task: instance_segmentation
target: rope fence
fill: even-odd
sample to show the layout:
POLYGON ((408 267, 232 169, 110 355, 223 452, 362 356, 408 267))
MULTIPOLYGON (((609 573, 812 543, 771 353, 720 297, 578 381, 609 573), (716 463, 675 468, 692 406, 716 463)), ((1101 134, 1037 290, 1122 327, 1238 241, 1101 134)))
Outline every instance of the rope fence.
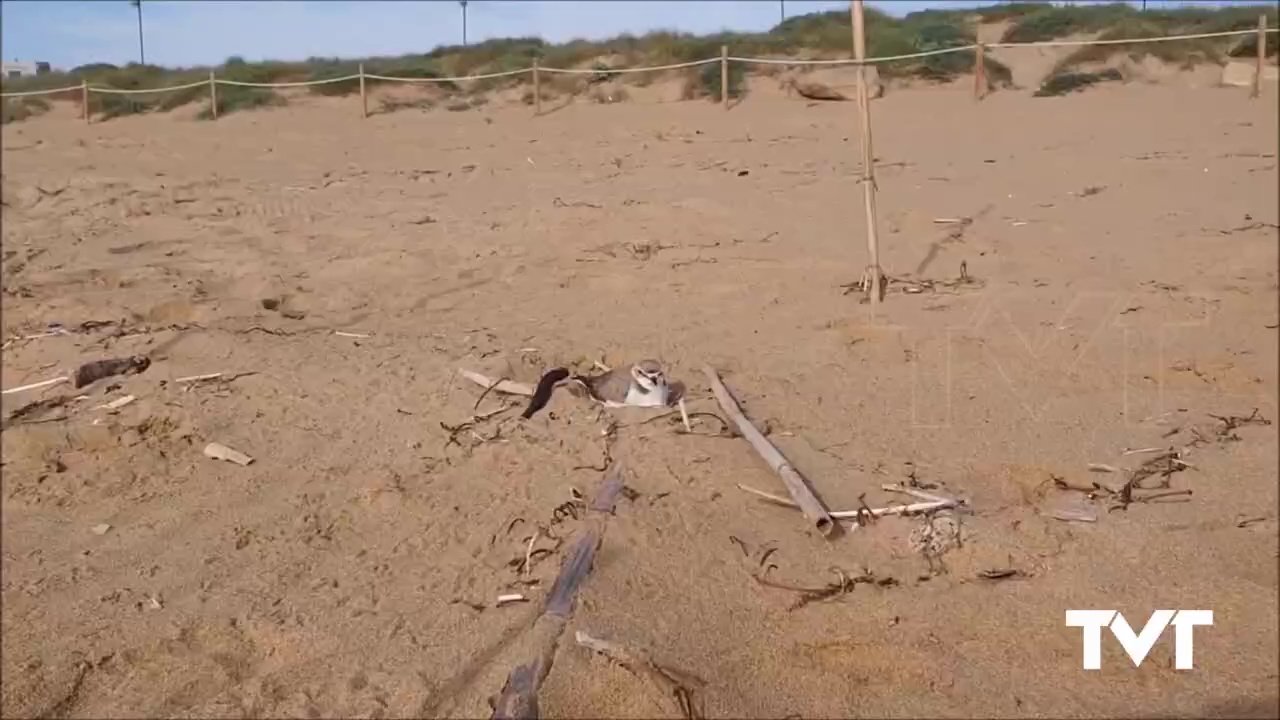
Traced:
MULTIPOLYGON (((359 81, 364 116, 368 116, 365 80, 414 84, 465 82, 533 74, 535 112, 540 112, 541 94, 538 90, 541 73, 572 75, 608 75, 676 70, 719 63, 721 67, 721 103, 728 105, 727 73, 729 63, 799 67, 812 66, 860 66, 924 58, 964 52, 975 52, 975 75, 983 76, 984 54, 988 49, 1073 47, 1095 45, 1121 45, 1257 35, 1257 66, 1251 96, 1260 96, 1265 56, 1266 34, 1280 33, 1280 29, 1267 27, 1266 16, 1261 15, 1257 29, 1127 39, 980 43, 898 55, 862 58, 819 59, 742 57, 729 55, 727 46, 723 46, 720 57, 664 65, 624 68, 603 68, 595 69, 542 67, 535 59, 531 67, 498 72, 451 77, 399 77, 365 73, 362 64, 357 73, 339 77, 294 82, 260 83, 217 78, 212 71, 208 80, 158 88, 126 89, 94 86, 86 82, 61 88, 15 92, 0 92, 0 98, 19 98, 59 94, 79 91, 84 105, 84 119, 90 120, 89 97, 95 93, 115 95, 143 95, 177 91, 208 86, 216 115, 216 89, 218 85, 268 89, 301 88, 344 82, 359 81)), ((985 76, 975 80, 975 96, 980 98, 986 94, 985 76)))

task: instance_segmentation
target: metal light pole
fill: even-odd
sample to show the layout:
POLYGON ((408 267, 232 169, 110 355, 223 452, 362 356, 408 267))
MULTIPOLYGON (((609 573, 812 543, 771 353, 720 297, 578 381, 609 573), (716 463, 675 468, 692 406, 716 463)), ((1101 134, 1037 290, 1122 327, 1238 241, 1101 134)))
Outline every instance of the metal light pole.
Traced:
POLYGON ((786 18, 785 13, 785 0, 780 0, 780 21, 785 21, 786 18))
POLYGON ((141 0, 130 0, 130 4, 135 7, 137 11, 138 27, 138 33, 140 57, 140 64, 145 65, 145 53, 143 27, 142 12, 142 4, 141 0))
POLYGON ((462 12, 462 43, 465 47, 467 44, 467 10, 468 0, 459 0, 462 12))

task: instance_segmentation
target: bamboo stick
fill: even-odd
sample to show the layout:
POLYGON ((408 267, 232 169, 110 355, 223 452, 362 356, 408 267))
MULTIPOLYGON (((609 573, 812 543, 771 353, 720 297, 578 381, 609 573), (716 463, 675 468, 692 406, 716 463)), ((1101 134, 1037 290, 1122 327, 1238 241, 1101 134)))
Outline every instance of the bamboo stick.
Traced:
POLYGON ((542 111, 541 104, 539 59, 534 57, 532 67, 535 116, 540 115, 542 111))
POLYGON ((721 103, 724 108, 728 110, 729 92, 728 51, 727 45, 721 45, 721 65, 720 69, 721 75, 721 103))
POLYGON ((715 396, 722 409, 734 422, 742 435, 781 479, 793 500, 824 537, 830 538, 836 529, 836 524, 827 510, 816 497, 803 478, 775 446, 771 444, 745 416, 730 393, 714 370, 709 366, 703 368, 715 396))
POLYGON ((854 56, 858 62, 856 77, 856 93, 860 122, 860 135, 862 154, 862 178, 869 263, 864 274, 864 290, 869 293, 873 313, 882 300, 885 289, 886 281, 879 262, 879 250, 876 202, 876 188, 874 172, 874 158, 868 93, 865 67, 866 51, 863 0, 851 0, 851 7, 854 56))

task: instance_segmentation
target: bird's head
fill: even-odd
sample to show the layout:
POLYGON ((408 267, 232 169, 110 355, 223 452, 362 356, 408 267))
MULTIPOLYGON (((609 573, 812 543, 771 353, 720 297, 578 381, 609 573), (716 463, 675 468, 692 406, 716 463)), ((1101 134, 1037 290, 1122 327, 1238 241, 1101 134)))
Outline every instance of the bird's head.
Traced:
POLYGON ((647 392, 667 385, 662 365, 654 360, 645 359, 635 364, 632 368, 631 374, 638 386, 647 392))

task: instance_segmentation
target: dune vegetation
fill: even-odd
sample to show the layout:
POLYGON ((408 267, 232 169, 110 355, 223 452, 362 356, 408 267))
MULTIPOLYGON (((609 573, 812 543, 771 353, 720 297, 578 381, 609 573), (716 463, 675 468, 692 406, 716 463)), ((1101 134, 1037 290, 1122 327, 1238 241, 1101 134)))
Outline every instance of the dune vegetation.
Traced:
MULTIPOLYGON (((610 68, 666 65, 717 57, 723 44, 738 56, 817 59, 849 57, 852 45, 849 12, 836 11, 790 17, 767 32, 700 35, 671 32, 625 35, 597 41, 577 40, 555 45, 533 37, 492 39, 466 46, 441 46, 423 54, 352 59, 312 58, 301 61, 248 61, 233 56, 218 67, 168 68, 133 63, 122 67, 98 63, 33 77, 2 80, 4 91, 24 91, 76 86, 85 81, 96 87, 134 90, 178 86, 207 80, 211 71, 221 79, 253 83, 280 83, 332 79, 354 74, 362 64, 366 73, 392 77, 439 78, 464 76, 528 68, 536 58, 544 68, 597 68, 599 77, 642 86, 661 76, 684 77, 687 97, 719 98, 720 72, 716 66, 610 76, 610 68)), ((1188 7, 1145 12, 1127 3, 1070 7, 1024 1, 967 9, 922 11, 896 18, 870 8, 867 13, 868 56, 883 57, 975 44, 980 24, 1006 23, 1001 42, 1030 42, 1080 36, 1117 39, 1248 29, 1257 25, 1258 7, 1188 7)), ((1255 37, 1242 36, 1173 42, 1083 47, 1061 60, 1046 83, 1124 53, 1136 59, 1149 55, 1184 66, 1255 53, 1255 37)), ((164 112, 210 99, 206 85, 143 95, 94 94, 92 111, 101 119, 148 112, 164 112)), ((878 64, 881 78, 947 82, 973 71, 973 50, 878 64)), ((449 109, 467 109, 483 102, 482 96, 494 90, 530 84, 529 73, 515 76, 435 84, 449 109)), ((219 85, 218 114, 286 103, 286 96, 271 89, 219 85)), ((3 116, 5 123, 36 116, 48 108, 48 101, 79 100, 79 89, 62 94, 6 101, 3 116)), ((778 72, 778 66, 732 66, 729 94, 736 97, 745 93, 748 74, 778 72)), ((359 91, 355 79, 308 87, 307 92, 328 96, 345 96, 359 91)), ((989 57, 984 65, 992 89, 1012 86, 1010 69, 989 57)), ((569 76, 550 76, 569 92, 581 91, 583 83, 569 76)), ((415 103, 384 102, 384 108, 411 107, 415 103)), ((1275 53, 1276 35, 1268 36, 1268 53, 1275 53)), ((1266 10, 1275 25, 1276 8, 1266 10)), ((198 116, 213 116, 208 106, 198 116)), ((368 80, 370 88, 386 81, 368 80)))

